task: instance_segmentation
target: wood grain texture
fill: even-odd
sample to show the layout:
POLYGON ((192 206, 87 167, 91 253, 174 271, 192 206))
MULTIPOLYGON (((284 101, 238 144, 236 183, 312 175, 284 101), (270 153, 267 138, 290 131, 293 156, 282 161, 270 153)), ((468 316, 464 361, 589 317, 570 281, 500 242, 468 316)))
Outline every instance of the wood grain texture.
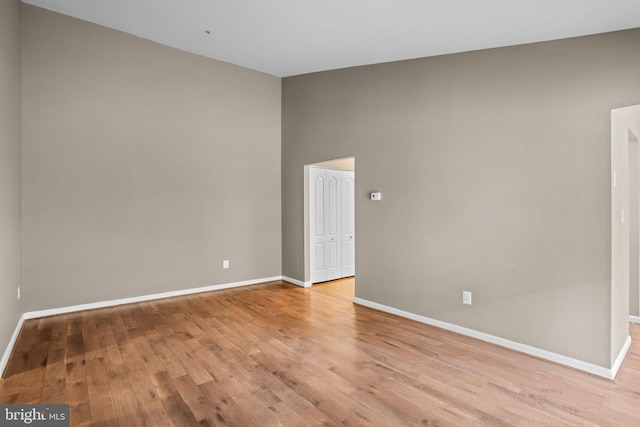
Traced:
POLYGON ((7 377, 0 381, 0 403, 69 403, 72 426, 252 426, 365 425, 388 426, 408 425, 457 426, 640 426, 640 324, 630 327, 634 343, 618 377, 614 382, 447 331, 353 304, 345 299, 279 282, 29 320, 25 323, 8 366, 7 377))
POLYGON ((339 298, 345 299, 349 301, 353 301, 355 294, 355 277, 349 277, 311 285, 309 289, 339 298))

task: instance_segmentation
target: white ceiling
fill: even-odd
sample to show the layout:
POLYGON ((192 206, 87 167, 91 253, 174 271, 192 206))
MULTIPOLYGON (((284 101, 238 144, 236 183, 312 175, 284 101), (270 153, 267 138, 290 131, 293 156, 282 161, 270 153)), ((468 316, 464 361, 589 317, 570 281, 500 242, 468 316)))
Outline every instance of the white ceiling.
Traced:
POLYGON ((339 68, 572 37, 640 27, 640 0, 22 0, 28 3, 139 36, 162 44, 282 77, 339 68))

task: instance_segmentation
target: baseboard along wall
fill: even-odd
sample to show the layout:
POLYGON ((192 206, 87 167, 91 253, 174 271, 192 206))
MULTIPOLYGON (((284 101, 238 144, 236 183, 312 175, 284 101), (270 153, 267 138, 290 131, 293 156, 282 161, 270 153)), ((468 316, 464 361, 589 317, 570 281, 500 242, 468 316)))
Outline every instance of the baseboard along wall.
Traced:
POLYGON ((528 345, 516 342, 467 328, 412 313, 356 297, 353 301, 354 303, 409 319, 474 338, 537 357, 609 379, 614 380, 631 346, 631 337, 628 336, 623 347, 611 368, 607 368, 528 345))
MULTIPOLYGON (((356 297, 353 302, 357 304, 406 318, 495 344, 596 375, 613 380, 617 374, 631 346, 631 336, 628 337, 621 351, 610 369, 541 349, 463 327, 401 310, 356 297)), ((25 320, 80 311, 148 301, 172 297, 265 283, 278 280, 282 280, 306 288, 311 286, 311 282, 305 282, 285 276, 275 276, 273 277, 208 286, 106 301, 36 311, 26 312, 20 317, 10 341, 0 361, 0 375, 3 379, 6 367, 25 320)), ((634 323, 640 323, 640 317, 630 316, 630 321, 634 323)))
POLYGON ((36 311, 26 312, 20 318, 9 343, 0 361, 0 376, 4 379, 4 373, 14 347, 25 320, 75 312, 141 302, 212 291, 265 283, 278 280, 284 280, 296 284, 291 279, 280 276, 272 277, 208 286, 166 292, 133 297, 90 303, 56 308, 36 311))

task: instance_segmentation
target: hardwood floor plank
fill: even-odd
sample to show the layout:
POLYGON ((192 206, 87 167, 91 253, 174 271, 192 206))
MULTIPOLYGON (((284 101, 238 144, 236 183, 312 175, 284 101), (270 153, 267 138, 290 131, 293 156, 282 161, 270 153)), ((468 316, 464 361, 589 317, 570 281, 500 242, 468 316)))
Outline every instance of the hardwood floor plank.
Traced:
POLYGON ((142 426, 146 425, 136 397, 135 389, 132 386, 123 360, 121 354, 121 347, 110 347, 104 351, 104 357, 105 365, 109 380, 109 387, 112 400, 118 421, 121 426, 138 425, 142 426))
POLYGON ((118 425, 117 416, 113 402, 109 380, 105 364, 101 357, 96 359, 91 359, 86 362, 87 380, 87 389, 92 425, 118 425))
POLYGON ((0 403, 11 404, 16 403, 19 395, 20 388, 24 374, 25 373, 17 373, 3 379, 0 379, 0 403))
POLYGON ((365 425, 388 426, 408 425, 467 426, 628 426, 640 424, 640 325, 631 325, 632 347, 619 375, 614 382, 467 337, 360 306, 325 293, 279 282, 86 311, 26 321, 10 358, 5 379, 0 380, 0 403, 69 403, 71 410, 71 426, 254 426, 365 425))
POLYGON ((165 409, 170 422, 175 426, 187 426, 198 425, 198 422, 189 407, 182 398, 179 393, 174 382, 167 372, 161 372, 156 374, 152 375, 151 379, 156 389, 165 409))
POLYGON ((44 367, 36 368, 25 371, 21 381, 20 388, 16 401, 20 403, 26 403, 33 404, 41 401, 43 387, 46 370, 45 366, 44 367))
MULTIPOLYGON (((255 425, 252 419, 240 409, 238 405, 228 393, 229 391, 224 385, 224 383, 221 384, 216 381, 211 381, 198 386, 202 395, 206 397, 215 412, 215 417, 217 421, 223 425, 240 426, 250 426, 255 425)), ((239 388, 234 389, 239 390, 239 388)))
POLYGON ((91 417, 88 392, 86 366, 84 359, 77 359, 66 363, 65 397, 65 401, 70 403, 69 415, 74 424, 83 424, 91 421, 91 417))

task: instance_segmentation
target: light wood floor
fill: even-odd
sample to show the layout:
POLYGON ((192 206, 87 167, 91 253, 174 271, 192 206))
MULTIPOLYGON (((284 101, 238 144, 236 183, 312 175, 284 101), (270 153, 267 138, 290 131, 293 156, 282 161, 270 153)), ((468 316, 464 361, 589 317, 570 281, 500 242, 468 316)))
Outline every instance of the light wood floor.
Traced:
POLYGON ((350 301, 353 301, 355 294, 355 277, 349 277, 341 279, 315 284, 310 287, 311 290, 327 294, 332 296, 350 301))
POLYGON ((0 382, 0 403, 70 403, 72 425, 120 426, 209 425, 260 426, 274 425, 477 426, 525 425, 530 426, 640 426, 640 325, 631 326, 634 343, 616 383, 446 331, 365 308, 342 299, 280 282, 26 321, 8 368, 8 377, 0 382))

